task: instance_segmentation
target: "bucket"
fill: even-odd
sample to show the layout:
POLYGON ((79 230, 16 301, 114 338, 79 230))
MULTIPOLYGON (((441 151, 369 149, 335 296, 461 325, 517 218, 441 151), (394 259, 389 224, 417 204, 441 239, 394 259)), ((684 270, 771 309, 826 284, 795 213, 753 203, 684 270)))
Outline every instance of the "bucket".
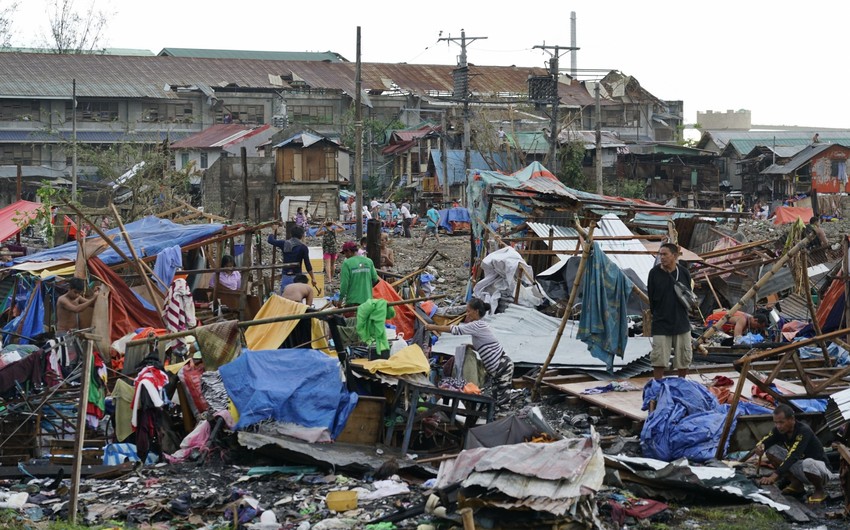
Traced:
POLYGON ((353 510, 357 507, 358 496, 356 491, 350 490, 344 491, 333 491, 329 492, 326 498, 326 502, 328 509, 338 512, 353 510))

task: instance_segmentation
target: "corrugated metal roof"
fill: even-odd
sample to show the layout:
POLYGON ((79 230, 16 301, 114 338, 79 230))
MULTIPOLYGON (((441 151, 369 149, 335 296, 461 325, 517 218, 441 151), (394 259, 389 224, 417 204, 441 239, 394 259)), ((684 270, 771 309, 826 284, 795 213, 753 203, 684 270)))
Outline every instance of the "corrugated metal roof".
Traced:
POLYGON ((161 50, 158 55, 163 56, 199 58, 244 59, 288 61, 319 61, 342 62, 347 61, 340 54, 331 51, 321 52, 264 51, 238 50, 208 49, 176 48, 169 47, 161 50))
MULTIPOLYGON (((559 143, 566 143, 574 141, 581 141, 584 145, 585 149, 595 149, 596 145, 596 140, 595 131, 562 129, 558 137, 559 143)), ((601 144, 603 148, 619 148, 627 146, 617 135, 609 131, 601 131, 601 144)))
MULTIPOLYGON (((561 322, 560 318, 553 318, 533 309, 511 304, 504 313, 484 317, 486 321, 506 352, 516 364, 540 365, 544 362, 553 343, 561 322)), ((605 369, 605 361, 594 358, 589 352, 586 344, 576 338, 578 327, 577 321, 568 321, 562 337, 551 363, 552 367, 572 367, 605 369)), ((615 357, 613 362, 615 373, 637 360, 648 356, 651 350, 650 337, 629 337, 623 358, 615 357)), ((456 346, 471 344, 471 337, 462 335, 452 335, 444 333, 433 347, 434 352, 454 354, 456 346)))
MULTIPOLYGON (((608 258, 624 271, 630 269, 647 285, 649 271, 655 266, 655 257, 650 254, 643 255, 633 254, 613 254, 608 251, 647 251, 646 247, 637 239, 629 240, 598 240, 599 245, 607 254, 608 258)), ((606 214, 600 219, 594 232, 595 236, 630 236, 634 235, 616 215, 606 214)), ((554 237, 575 237, 579 235, 574 228, 531 222, 527 222, 529 228, 549 246, 548 236, 551 228, 554 232, 554 237)), ((576 247, 576 240, 553 240, 552 245, 554 251, 573 252, 576 247)), ((562 261, 570 258, 575 254, 560 254, 556 256, 562 261)))
MULTIPOLYGON (((720 147, 721 151, 728 147, 730 142, 739 155, 745 155, 758 146, 804 146, 812 143, 812 139, 817 130, 805 131, 720 131, 710 130, 704 131, 697 147, 702 148, 706 147, 708 143, 712 141, 720 147)), ((850 130, 843 131, 829 131, 820 133, 819 139, 821 143, 835 143, 850 145, 850 130)))
MULTIPOLYGON (((156 55, 152 51, 144 49, 118 48, 104 48, 96 50, 88 51, 83 51, 79 53, 94 55, 109 55, 132 56, 152 56, 156 55)), ((42 53, 52 53, 51 50, 43 48, 29 48, 12 47, 8 48, 0 48, 0 52, 42 53)))
POLYGON ((801 150, 790 160, 785 164, 773 164, 761 172, 761 174, 788 175, 792 173, 810 161, 814 157, 830 148, 836 144, 825 144, 820 143, 813 144, 801 150))
POLYGON ((175 149, 197 149, 223 147, 239 141, 243 140, 267 130, 270 126, 268 124, 256 127, 239 124, 216 124, 196 134, 187 137, 171 144, 171 147, 175 149))
MULTIPOLYGON (((33 97, 70 99, 72 91, 71 80, 77 78, 77 97, 168 98, 181 97, 170 87, 193 87, 209 95, 213 87, 248 87, 275 90, 300 89, 300 84, 313 89, 340 90, 350 95, 355 93, 355 63, 332 63, 320 61, 283 61, 155 56, 149 57, 15 53, 2 53, 0 57, 0 93, 7 97, 33 97)), ((397 92, 428 96, 449 96, 453 90, 452 65, 430 65, 363 63, 362 68, 362 88, 367 93, 397 92)), ((545 69, 532 67, 470 65, 469 91, 478 99, 501 101, 526 97, 528 76, 545 74, 545 69)), ((582 91, 581 87, 572 87, 567 90, 582 91)))

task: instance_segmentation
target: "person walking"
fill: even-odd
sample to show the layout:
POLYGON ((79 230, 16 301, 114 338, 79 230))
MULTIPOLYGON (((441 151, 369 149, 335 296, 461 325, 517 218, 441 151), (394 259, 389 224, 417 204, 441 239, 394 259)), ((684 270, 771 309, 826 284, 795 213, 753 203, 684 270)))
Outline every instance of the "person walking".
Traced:
POLYGON ((677 370, 679 377, 686 377, 692 358, 692 345, 690 333, 691 328, 687 311, 678 298, 674 286, 677 282, 690 289, 692 280, 686 268, 678 264, 679 246, 672 243, 664 243, 659 252, 660 263, 652 268, 648 277, 648 293, 651 316, 652 344, 651 361, 654 379, 661 380, 670 363, 671 351, 673 355, 673 368, 677 370))
POLYGON ((433 235, 439 244, 440 240, 438 233, 438 228, 440 216, 439 212, 436 209, 434 204, 430 204, 426 214, 427 221, 421 244, 424 244, 428 235, 433 235))
POLYGON ((402 217, 403 231, 403 236, 406 238, 412 238, 410 228, 412 221, 412 215, 410 211, 410 207, 408 203, 404 202, 400 209, 400 213, 402 217))
POLYGON ((337 232, 343 232, 345 229, 341 224, 329 219, 324 224, 316 233, 317 236, 322 236, 322 244, 324 267, 325 273, 328 281, 333 281, 335 266, 338 254, 337 232))

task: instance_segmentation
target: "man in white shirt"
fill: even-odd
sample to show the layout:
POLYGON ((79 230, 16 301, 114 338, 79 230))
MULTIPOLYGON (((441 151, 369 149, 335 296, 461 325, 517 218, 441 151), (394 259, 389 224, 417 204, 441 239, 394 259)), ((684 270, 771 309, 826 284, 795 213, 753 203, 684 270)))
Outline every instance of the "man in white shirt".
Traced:
POLYGON ((412 238, 410 228, 412 221, 412 215, 409 209, 409 204, 405 201, 400 208, 400 212, 402 216, 403 228, 404 232, 403 234, 405 238, 412 238))

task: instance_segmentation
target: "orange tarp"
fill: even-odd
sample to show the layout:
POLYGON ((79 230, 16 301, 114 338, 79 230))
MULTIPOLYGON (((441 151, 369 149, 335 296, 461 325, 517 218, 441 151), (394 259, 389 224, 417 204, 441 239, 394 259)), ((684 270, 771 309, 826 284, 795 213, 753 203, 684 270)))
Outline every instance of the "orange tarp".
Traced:
POLYGON ((21 200, 0 209, 0 241, 4 241, 9 238, 15 235, 35 217, 36 213, 42 206, 42 204, 21 200))
MULTIPOLYGON (((413 337, 414 329, 414 323, 415 317, 412 305, 399 305, 392 307, 395 311, 396 316, 387 322, 395 326, 397 333, 403 333, 405 341, 413 337)), ((385 300, 389 302, 403 300, 400 296, 392 287, 389 283, 381 279, 373 288, 373 297, 385 300)))
POLYGON ((777 225, 786 224, 795 222, 798 218, 802 219, 804 223, 808 223, 813 214, 812 208, 800 207, 783 206, 776 208, 775 213, 774 224, 777 225))

